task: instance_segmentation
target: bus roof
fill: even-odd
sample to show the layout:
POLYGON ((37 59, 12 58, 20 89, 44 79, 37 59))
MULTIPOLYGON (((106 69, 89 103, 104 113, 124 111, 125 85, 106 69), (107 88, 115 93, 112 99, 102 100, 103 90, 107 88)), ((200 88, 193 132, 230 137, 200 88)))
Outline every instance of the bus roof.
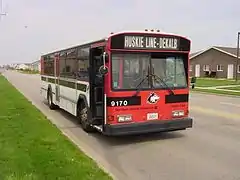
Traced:
POLYGON ((78 45, 63 49, 61 49, 48 53, 41 55, 44 56, 51 55, 57 53, 61 51, 67 51, 74 48, 80 47, 84 47, 85 45, 85 47, 90 46, 90 45, 95 43, 102 42, 106 41, 108 39, 103 38, 101 39, 100 39, 96 41, 88 42, 89 43, 78 44, 78 45))
POLYGON ((93 41, 86 43, 81 44, 74 46, 68 48, 62 49, 57 50, 50 53, 47 53, 41 56, 44 56, 51 55, 61 51, 65 51, 75 48, 79 47, 90 46, 92 44, 93 44, 106 41, 110 38, 117 35, 124 34, 132 33, 135 34, 153 34, 158 35, 156 34, 163 35, 169 35, 176 36, 182 38, 183 38, 190 41, 189 39, 183 36, 176 34, 163 32, 159 31, 145 30, 143 31, 139 30, 135 31, 133 30, 130 30, 126 31, 119 31, 115 33, 110 33, 107 37, 99 39, 100 40, 93 41))
POLYGON ((188 38, 181 35, 172 33, 168 33, 160 31, 153 31, 149 30, 139 31, 140 30, 136 31, 131 30, 127 31, 120 31, 115 33, 111 33, 106 39, 107 39, 113 36, 123 34, 128 33, 132 34, 130 33, 143 34, 154 34, 152 35, 156 34, 155 35, 157 34, 162 35, 166 35, 175 36, 186 39, 190 41, 190 39, 188 39, 188 38))

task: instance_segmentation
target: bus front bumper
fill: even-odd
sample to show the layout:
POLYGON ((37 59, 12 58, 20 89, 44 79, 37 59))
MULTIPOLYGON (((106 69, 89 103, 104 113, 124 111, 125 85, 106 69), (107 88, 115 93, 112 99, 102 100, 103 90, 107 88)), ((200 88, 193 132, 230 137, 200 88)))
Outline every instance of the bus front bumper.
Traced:
POLYGON ((191 128, 193 123, 193 119, 191 118, 184 118, 182 119, 168 120, 164 120, 152 121, 141 123, 124 124, 110 125, 105 125, 104 132, 102 132, 106 135, 114 136, 125 135, 139 134, 148 133, 161 132, 172 131, 183 130, 187 128, 191 128))

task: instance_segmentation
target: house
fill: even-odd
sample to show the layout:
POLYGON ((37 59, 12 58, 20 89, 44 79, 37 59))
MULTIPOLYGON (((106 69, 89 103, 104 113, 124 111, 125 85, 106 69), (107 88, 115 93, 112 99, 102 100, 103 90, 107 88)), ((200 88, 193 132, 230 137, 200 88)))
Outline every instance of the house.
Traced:
POLYGON ((30 69, 35 71, 39 71, 40 72, 41 71, 41 67, 40 60, 36 61, 30 64, 30 69))
POLYGON ((235 78, 237 73, 238 78, 240 78, 240 60, 238 60, 238 66, 237 63, 237 48, 215 46, 208 48, 208 49, 197 52, 190 55, 190 76, 201 77, 227 78, 231 79, 235 78))
POLYGON ((28 63, 24 63, 22 64, 18 64, 16 67, 17 70, 25 70, 29 69, 29 64, 28 63))
POLYGON ((11 64, 9 65, 11 69, 16 69, 18 65, 19 64, 12 63, 14 64, 11 64))

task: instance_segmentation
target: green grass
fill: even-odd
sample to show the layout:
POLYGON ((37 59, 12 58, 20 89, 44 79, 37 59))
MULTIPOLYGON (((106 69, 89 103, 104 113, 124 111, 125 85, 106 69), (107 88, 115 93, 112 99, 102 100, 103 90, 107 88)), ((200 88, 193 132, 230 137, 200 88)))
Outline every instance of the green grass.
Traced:
POLYGON ((234 80, 225 80, 205 78, 197 78, 196 83, 196 87, 207 87, 218 86, 233 85, 240 84, 240 81, 237 81, 237 82, 234 80))
POLYGON ((232 92, 219 90, 209 89, 200 89, 194 88, 196 89, 191 89, 192 92, 200 92, 209 93, 223 95, 227 95, 240 96, 240 92, 232 92))
POLYGON ((47 120, 43 114, 39 111, 2 76, 0 76, 0 128, 1 126, 0 135, 0 179, 3 180, 97 180, 105 180, 112 179, 105 172, 98 167, 96 163, 82 152, 64 136, 61 133, 58 129, 47 120))
POLYGON ((237 87, 232 87, 220 88, 222 89, 226 89, 233 90, 240 91, 240 86, 235 86, 237 87))

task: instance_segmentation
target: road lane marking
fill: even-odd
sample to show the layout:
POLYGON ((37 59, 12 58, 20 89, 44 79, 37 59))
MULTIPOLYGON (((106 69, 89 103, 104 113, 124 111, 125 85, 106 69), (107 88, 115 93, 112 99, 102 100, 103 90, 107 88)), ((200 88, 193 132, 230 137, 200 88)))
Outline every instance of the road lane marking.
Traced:
POLYGON ((232 103, 226 102, 220 102, 220 104, 232 106, 239 107, 240 109, 240 105, 232 103))
POLYGON ((240 114, 229 113, 222 111, 212 109, 206 108, 199 106, 191 106, 190 109, 190 111, 194 111, 199 112, 204 114, 213 115, 211 116, 216 116, 220 117, 234 120, 239 120, 240 122, 240 114))

